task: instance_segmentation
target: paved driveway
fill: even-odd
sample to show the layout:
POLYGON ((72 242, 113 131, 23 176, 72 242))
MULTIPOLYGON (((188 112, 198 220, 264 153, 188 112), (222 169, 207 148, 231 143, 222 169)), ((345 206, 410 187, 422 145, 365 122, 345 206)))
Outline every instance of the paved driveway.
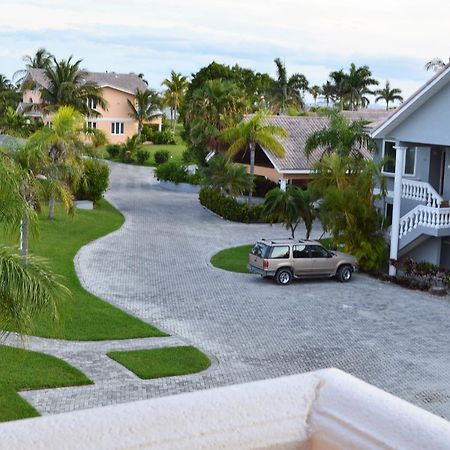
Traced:
MULTIPOLYGON (((337 367, 435 413, 450 418, 450 305, 448 301, 383 283, 362 275, 356 275, 351 283, 341 284, 333 280, 296 282, 284 288, 256 276, 230 273, 209 266, 210 256, 222 248, 251 242, 260 237, 286 236, 287 232, 278 226, 236 224, 222 220, 200 206, 196 195, 174 193, 162 190, 152 178, 152 169, 113 164, 112 183, 107 198, 126 215, 124 228, 83 248, 76 261, 80 277, 86 288, 107 301, 169 332, 176 341, 190 342, 213 357, 212 369, 198 375, 143 381, 120 371, 104 380, 99 375, 94 386, 28 392, 22 394, 44 414, 139 399, 198 389, 298 373, 328 367, 337 367)), ((79 351, 73 350, 73 357, 65 353, 66 359, 81 367, 79 351)), ((320 230, 314 229, 313 237, 320 235, 320 230)), ((114 341, 107 348, 115 348, 114 341)))

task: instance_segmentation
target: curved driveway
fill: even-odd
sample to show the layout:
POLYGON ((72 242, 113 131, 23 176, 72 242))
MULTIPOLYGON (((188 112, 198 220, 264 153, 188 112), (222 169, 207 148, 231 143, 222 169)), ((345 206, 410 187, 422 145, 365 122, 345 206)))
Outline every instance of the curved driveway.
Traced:
MULTIPOLYGON (((119 375, 113 379, 97 380, 94 386, 28 392, 21 394, 45 413, 55 412, 147 398, 179 392, 292 374, 328 367, 337 367, 431 411, 450 418, 450 302, 424 294, 406 290, 358 274, 350 284, 340 284, 333 280, 296 282, 285 288, 255 276, 226 272, 209 266, 210 256, 222 248, 251 242, 260 237, 286 236, 287 232, 278 226, 236 224, 222 220, 200 206, 196 195, 163 191, 153 179, 153 169, 113 164, 111 188, 106 197, 126 215, 126 223, 121 229, 83 248, 75 258, 79 275, 86 288, 103 299, 167 331, 178 340, 193 344, 213 357, 213 367, 202 374, 145 381, 119 375)), ((315 229, 312 236, 317 238, 321 230, 315 229)))

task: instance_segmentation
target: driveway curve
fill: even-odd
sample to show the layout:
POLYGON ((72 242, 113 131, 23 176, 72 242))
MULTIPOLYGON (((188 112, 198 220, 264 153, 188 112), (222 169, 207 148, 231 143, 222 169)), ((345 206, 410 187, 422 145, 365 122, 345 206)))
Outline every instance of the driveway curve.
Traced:
MULTIPOLYGON (((23 396, 45 414, 142 399, 170 394, 298 373, 328 367, 337 367, 381 388, 446 418, 450 418, 450 333, 449 329, 450 303, 444 299, 435 299, 427 294, 406 290, 358 274, 350 284, 340 284, 333 280, 295 282, 285 288, 255 276, 231 273, 211 267, 209 260, 213 253, 227 247, 254 242, 257 238, 286 236, 287 232, 279 226, 237 224, 223 220, 201 207, 195 194, 184 194, 161 190, 153 176, 153 169, 111 163, 111 186, 106 198, 126 216, 126 223, 121 229, 82 248, 76 258, 76 267, 83 285, 94 294, 132 314, 169 332, 177 342, 191 343, 214 358, 212 367, 201 374, 144 381, 123 375, 122 371, 104 381, 98 380, 91 386, 24 392, 23 396)), ((318 237, 322 230, 314 228, 312 237, 318 237)))

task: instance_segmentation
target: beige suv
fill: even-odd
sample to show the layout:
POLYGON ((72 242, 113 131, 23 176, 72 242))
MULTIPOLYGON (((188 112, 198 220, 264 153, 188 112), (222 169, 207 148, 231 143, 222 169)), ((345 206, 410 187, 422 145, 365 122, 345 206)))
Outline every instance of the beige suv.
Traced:
POLYGON ((249 256, 248 270, 253 273, 259 274, 264 277, 274 277, 277 283, 281 285, 287 285, 295 278, 322 277, 335 277, 342 282, 347 282, 351 279, 352 273, 358 269, 356 258, 342 253, 337 253, 326 250, 319 242, 302 240, 286 239, 260 239, 254 246, 249 256))

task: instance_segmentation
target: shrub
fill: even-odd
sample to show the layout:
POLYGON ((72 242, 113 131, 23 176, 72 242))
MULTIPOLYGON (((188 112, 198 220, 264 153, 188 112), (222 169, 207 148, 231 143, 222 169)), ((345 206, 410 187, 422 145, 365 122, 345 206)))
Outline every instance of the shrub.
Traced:
POLYGON ((154 156, 155 164, 158 165, 165 163, 169 160, 169 152, 166 150, 159 150, 155 152, 154 156))
POLYGON ((174 161, 168 161, 157 166, 155 173, 158 180, 170 181, 177 184, 183 182, 188 182, 188 173, 186 167, 181 165, 174 161))
POLYGON ((107 152, 112 159, 116 158, 119 156, 121 149, 121 145, 117 144, 108 144, 106 148, 107 152))
POLYGON ((225 196, 216 190, 206 187, 205 187, 200 190, 199 197, 200 203, 207 208, 224 218, 232 221, 239 222, 250 223, 265 222, 265 217, 262 205, 249 205, 246 203, 240 203, 233 199, 225 196))
POLYGON ((154 126, 146 124, 147 125, 144 125, 142 130, 141 132, 141 136, 144 142, 145 141, 149 141, 153 142, 155 129, 154 126))
POLYGON ((83 160, 83 179, 80 184, 76 193, 75 197, 80 200, 89 200, 94 202, 94 203, 101 199, 109 184, 109 168, 106 164, 94 159, 83 160))
POLYGON ((152 142, 157 145, 171 145, 176 144, 175 138, 172 132, 168 130, 164 131, 154 131, 152 135, 152 142))
POLYGON ((138 164, 142 165, 146 162, 150 155, 148 151, 144 149, 140 149, 136 151, 136 160, 138 164))

